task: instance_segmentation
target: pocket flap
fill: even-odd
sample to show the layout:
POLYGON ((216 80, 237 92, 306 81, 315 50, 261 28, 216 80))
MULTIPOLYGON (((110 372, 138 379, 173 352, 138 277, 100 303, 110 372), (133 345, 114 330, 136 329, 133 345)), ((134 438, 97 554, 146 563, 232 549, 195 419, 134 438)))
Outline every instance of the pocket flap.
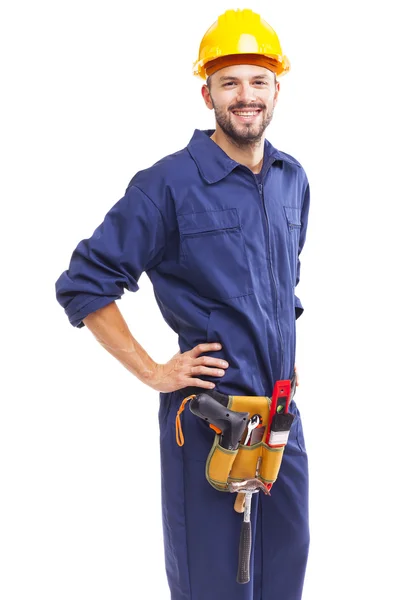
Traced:
POLYGON ((189 234, 239 227, 239 220, 238 213, 236 208, 229 208, 231 209, 226 209, 183 214, 178 216, 179 231, 182 235, 189 234))
POLYGON ((289 225, 293 225, 299 227, 301 226, 301 209, 299 208, 294 207, 284 206, 285 215, 289 225))

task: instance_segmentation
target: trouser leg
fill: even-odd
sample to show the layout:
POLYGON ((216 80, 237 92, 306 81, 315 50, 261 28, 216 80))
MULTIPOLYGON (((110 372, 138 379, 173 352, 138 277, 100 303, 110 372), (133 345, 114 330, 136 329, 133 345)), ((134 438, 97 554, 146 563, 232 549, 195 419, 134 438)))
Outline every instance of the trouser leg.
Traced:
MULTIPOLYGON (((168 414, 161 421, 162 502, 166 568, 172 600, 253 600, 253 561, 251 561, 251 582, 242 585, 236 582, 240 533, 243 516, 234 510, 235 494, 215 490, 207 481, 205 475, 206 459, 211 448, 215 434, 203 421, 187 410, 181 415, 185 443, 183 447, 177 446, 175 434, 175 419, 180 397, 174 397, 168 414)), ((257 494, 253 494, 252 506, 252 529, 256 530, 257 506, 257 494)))

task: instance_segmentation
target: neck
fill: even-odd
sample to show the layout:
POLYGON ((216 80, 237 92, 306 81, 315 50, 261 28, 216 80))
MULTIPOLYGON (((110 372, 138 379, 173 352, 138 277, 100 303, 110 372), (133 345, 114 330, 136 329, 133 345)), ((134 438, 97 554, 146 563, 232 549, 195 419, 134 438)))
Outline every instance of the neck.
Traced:
POLYGON ((258 142, 242 145, 237 145, 230 137, 226 135, 220 127, 216 124, 216 131, 211 135, 211 139, 231 158, 237 162, 246 166, 254 173, 259 173, 263 164, 264 150, 264 136, 258 142))

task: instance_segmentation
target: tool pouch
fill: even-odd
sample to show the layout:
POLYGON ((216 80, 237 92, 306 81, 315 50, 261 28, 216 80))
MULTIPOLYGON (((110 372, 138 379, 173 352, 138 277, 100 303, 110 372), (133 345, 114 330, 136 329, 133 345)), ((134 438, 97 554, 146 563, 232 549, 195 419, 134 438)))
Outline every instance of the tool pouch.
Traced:
MULTIPOLYGON (((251 445, 240 444, 236 450, 231 450, 224 448, 219 444, 220 432, 217 432, 206 462, 206 478, 213 487, 220 491, 229 491, 229 484, 250 479, 257 478, 270 489, 278 475, 285 446, 269 447, 264 441, 260 441, 251 445)), ((230 410, 248 414, 248 419, 257 414, 261 416, 261 426, 263 430, 262 440, 266 439, 270 412, 271 398, 264 396, 229 396, 227 406, 230 410)), ((184 399, 176 417, 176 437, 178 445, 183 446, 184 440, 180 419, 180 415, 188 401, 197 396, 192 394, 184 399)))
MULTIPOLYGON (((219 435, 216 434, 213 445, 207 459, 206 466, 206 478, 215 489, 222 491, 229 491, 229 482, 238 482, 257 477, 270 488, 277 478, 283 456, 284 446, 271 448, 263 440, 250 446, 241 444, 236 450, 228 450, 219 446, 219 435)), ((248 412, 250 418, 255 414, 259 414, 262 418, 263 435, 262 440, 266 439, 271 399, 265 396, 229 396, 228 408, 233 411, 248 412)))

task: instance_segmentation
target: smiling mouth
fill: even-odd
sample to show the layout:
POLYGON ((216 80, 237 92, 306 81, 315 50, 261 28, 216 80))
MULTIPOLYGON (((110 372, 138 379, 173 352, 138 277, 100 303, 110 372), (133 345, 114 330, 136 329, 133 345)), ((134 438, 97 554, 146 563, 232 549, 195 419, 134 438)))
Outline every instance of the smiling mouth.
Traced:
POLYGON ((253 110, 233 110, 232 112, 239 120, 247 122, 247 121, 251 121, 257 117, 261 112, 261 109, 257 109, 253 110))

